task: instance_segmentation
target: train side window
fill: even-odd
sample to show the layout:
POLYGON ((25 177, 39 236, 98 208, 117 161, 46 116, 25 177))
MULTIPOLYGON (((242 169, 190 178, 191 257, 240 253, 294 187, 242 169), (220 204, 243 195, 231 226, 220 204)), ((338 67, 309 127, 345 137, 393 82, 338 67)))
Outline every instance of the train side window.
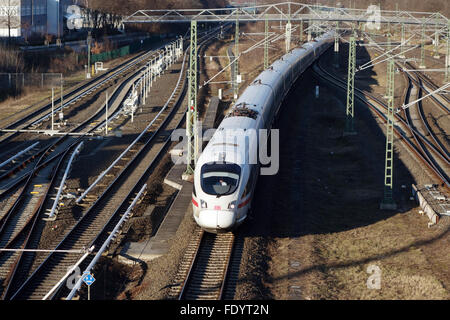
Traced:
POLYGON ((255 177, 255 168, 258 166, 254 165, 253 165, 251 170, 250 173, 249 179, 247 184, 242 195, 242 199, 246 198, 250 193, 253 186, 254 181, 255 177))

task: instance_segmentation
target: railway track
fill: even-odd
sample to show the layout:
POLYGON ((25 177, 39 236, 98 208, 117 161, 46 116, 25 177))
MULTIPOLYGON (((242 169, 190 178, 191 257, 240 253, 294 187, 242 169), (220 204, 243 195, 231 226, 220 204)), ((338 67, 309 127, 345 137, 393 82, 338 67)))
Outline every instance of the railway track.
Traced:
MULTIPOLYGON (((439 149, 444 157, 449 161, 450 159, 450 155, 446 147, 443 142, 440 141, 440 140, 431 127, 427 120, 423 107, 423 101, 418 101, 417 106, 419 113, 421 119, 424 125, 425 125, 426 131, 431 138, 432 138, 435 143, 435 144, 439 149)), ((419 78, 420 96, 421 98, 422 94, 423 88, 421 85, 421 81, 419 78)))
MULTIPOLYGON (((94 93, 97 90, 101 88, 125 72, 138 65, 143 61, 160 50, 163 46, 141 54, 136 57, 132 58, 117 66, 112 68, 106 72, 88 82, 74 88, 67 93, 63 94, 63 100, 65 101, 62 108, 68 107, 74 104, 83 98, 94 93)), ((11 123, 2 129, 27 129, 34 125, 37 125, 48 119, 51 115, 51 110, 52 104, 49 103, 20 119, 11 123)), ((17 134, 10 134, 0 133, 1 138, 0 143, 4 143, 7 138, 10 139, 17 134)), ((61 110, 61 98, 57 97, 54 102, 56 107, 54 111, 55 113, 61 110)))
MULTIPOLYGON (((15 201, 2 218, 0 230, 0 247, 4 249, 19 248, 30 247, 27 242, 21 242, 17 240, 19 236, 25 233, 25 230, 29 229, 31 224, 35 221, 35 217, 42 213, 42 204, 47 198, 51 186, 58 173, 60 166, 62 160, 68 152, 84 138, 82 137, 65 140, 66 137, 61 137, 57 142, 66 144, 58 154, 49 159, 45 158, 55 151, 56 143, 51 146, 43 153, 35 166, 26 177, 24 186, 15 201), (54 162, 59 158, 58 165, 54 166, 54 162), (12 243, 19 243, 19 247, 17 245, 12 248, 12 243), (39 190, 47 190, 43 194, 39 190)), ((3 297, 7 294, 7 287, 9 288, 9 281, 14 275, 10 266, 16 266, 23 255, 15 254, 6 254, 4 260, 0 260, 0 276, 4 283, 3 297)), ((86 120, 79 128, 87 126, 91 132, 102 126, 102 122, 98 123, 92 122, 96 115, 86 120)), ((26 239, 28 239, 33 231, 32 227, 26 239)))
MULTIPOLYGON (((29 157, 36 158, 44 154, 51 148, 57 155, 62 153, 57 150, 66 150, 64 149, 83 138, 87 134, 97 131, 104 126, 104 116, 106 107, 106 103, 103 103, 100 108, 95 111, 93 115, 89 116, 85 121, 68 131, 69 134, 64 135, 56 139, 50 140, 50 143, 46 144, 44 148, 40 149, 29 157), (74 133, 79 133, 80 137, 72 137, 69 135, 74 133), (83 129, 85 134, 82 133, 83 129)), ((128 75, 121 84, 116 87, 113 91, 109 101, 110 107, 108 112, 112 115, 108 118, 113 119, 119 115, 121 104, 125 97, 132 89, 133 84, 137 82, 140 76, 140 72, 142 68, 138 68, 134 73, 128 75)), ((20 167, 23 171, 21 175, 11 181, 8 180, 0 182, 0 190, 4 189, 0 195, 0 199, 11 194, 11 190, 26 179, 33 171, 33 169, 23 163, 3 174, 2 177, 7 178, 12 176, 17 173, 16 167, 20 167)), ((152 55, 145 54, 150 57, 159 53, 157 52, 151 52, 152 55)), ((24 162, 29 162, 28 157, 24 162)))
MULTIPOLYGON (((437 90, 439 87, 428 77, 422 72, 414 71, 413 74, 419 79, 420 79, 423 84, 423 89, 428 93, 437 90)), ((448 113, 450 112, 450 99, 447 95, 439 93, 435 94, 437 95, 432 95, 431 97, 438 105, 442 110, 448 113)), ((417 69, 410 62, 406 62, 405 65, 409 68, 413 69, 417 69)))
MULTIPOLYGON (((5 215, 2 216, 0 234, 1 249, 10 249, 12 243, 18 243, 17 239, 30 225, 35 217, 40 213, 41 205, 46 199, 54 178, 57 174, 61 160, 58 162, 58 166, 51 165, 61 154, 65 155, 72 148, 84 138, 82 136, 75 139, 64 136, 57 140, 57 142, 66 144, 60 153, 47 160, 46 156, 52 153, 56 147, 56 143, 47 148, 40 157, 34 168, 31 169, 28 175, 24 175, 25 184, 20 193, 5 215), (47 191, 42 195, 36 188, 47 191), (52 172, 51 176, 48 172, 52 172)), ((13 278, 11 267, 17 265, 16 261, 22 256, 18 254, 4 254, 5 260, 0 262, 1 271, 0 276, 4 283, 3 289, 5 289, 9 279, 13 278)), ((94 121, 103 108, 100 108, 96 114, 88 119, 76 129, 79 130, 89 128, 88 132, 96 130, 102 126, 103 122, 94 121)), ((112 103, 116 98, 121 99, 120 90, 125 88, 121 85, 117 91, 117 95, 113 94, 112 103)), ((129 76, 130 81, 134 83, 135 79, 138 75, 129 76)), ((22 241, 19 247, 15 246, 16 249, 28 245, 22 241)), ((2 289, 4 297, 6 295, 6 291, 2 289)), ((118 105, 122 105, 120 100, 118 105)), ((125 92, 130 90, 126 88, 125 92)), ((117 107, 116 110, 121 109, 117 107)))
MULTIPOLYGON (((32 242, 36 242, 37 238, 31 239, 35 225, 39 223, 38 218, 43 215, 46 202, 58 179, 58 172, 63 165, 74 148, 69 148, 59 160, 52 166, 47 167, 45 172, 40 173, 42 176, 48 174, 50 181, 43 180, 46 184, 37 185, 29 184, 22 191, 21 197, 17 198, 14 204, 1 221, 0 234, 0 248, 5 249, 21 249, 33 247, 32 242), (35 196, 32 190, 36 190, 39 187, 38 195, 35 196)), ((0 298, 4 298, 18 262, 22 254, 19 252, 0 252, 0 281, 3 281, 0 285, 0 298)), ((37 176, 38 180, 44 178, 37 176)))
MULTIPOLYGON (((443 155, 439 151, 439 147, 427 139, 422 135, 404 119, 397 114, 395 116, 396 120, 395 127, 394 125, 395 134, 404 141, 409 150, 423 163, 428 167, 438 183, 445 185, 448 189, 450 186, 450 182, 447 175, 447 161, 443 155), (411 132, 412 137, 407 137, 406 132, 411 132), (436 165, 436 161, 441 161, 441 166, 436 165), (433 156, 429 157, 431 153, 433 156)), ((356 88, 355 89, 355 96, 361 101, 374 111, 376 115, 386 122, 386 117, 383 109, 387 109, 386 103, 374 95, 356 88)), ((315 72, 322 78, 330 82, 339 88, 346 91, 346 83, 341 79, 327 71, 320 63, 320 61, 315 66, 315 72)), ((405 99, 409 99, 409 92, 405 99)))
MULTIPOLYGON (((131 159, 120 172, 116 173, 113 181, 109 182, 109 186, 98 196, 86 200, 83 205, 89 207, 76 224, 65 236, 54 250, 78 250, 100 244, 107 235, 109 229, 115 225, 135 193, 144 183, 151 173, 152 169, 164 153, 171 141, 171 132, 180 126, 185 116, 185 110, 179 110, 186 91, 186 79, 185 54, 179 81, 173 93, 162 110, 146 129, 138 146, 134 147, 133 153, 126 157, 131 159)), ((59 253, 55 252, 35 259, 34 264, 38 266, 25 281, 14 283, 6 296, 6 299, 40 299, 47 294, 56 281, 63 277, 68 267, 80 258, 77 254, 69 253, 59 253)), ((27 269, 23 259, 17 270, 27 269)), ((88 263, 91 256, 84 262, 88 263)), ((52 298, 59 293, 55 292, 52 298)))
MULTIPOLYGON (((121 83, 114 88, 110 103, 114 103, 116 93, 121 93, 125 87, 128 91, 131 87, 126 85, 131 81, 135 81, 136 76, 143 67, 142 63, 153 57, 159 56, 160 48, 156 50, 144 53, 113 69, 107 74, 101 76, 89 84, 76 89, 67 95, 69 99, 63 106, 56 109, 55 113, 62 108, 68 108, 71 104, 76 111, 79 100, 80 102, 83 98, 93 94, 96 90, 103 91, 109 87, 111 82, 119 81, 117 77, 122 77, 121 83)), ((69 137, 67 135, 57 139, 50 138, 46 140, 40 141, 39 145, 20 156, 21 157, 6 165, 0 171, 0 189, 3 189, 10 184, 7 179, 21 172, 30 173, 30 168, 35 162, 50 146, 60 144, 69 137)), ((50 118, 50 114, 46 113, 51 104, 39 110, 38 117, 36 121, 36 111, 23 120, 25 129, 38 125, 46 124, 50 118)), ((14 133, 1 140, 0 143, 8 147, 15 145, 9 140, 13 140, 27 141, 35 138, 27 133, 14 133), (19 135, 23 135, 22 140, 19 139, 19 135)), ((87 121, 83 121, 81 125, 76 125, 68 128, 70 133, 79 132, 82 127, 89 121, 96 121, 91 116, 87 121)), ((18 148, 22 147, 24 143, 19 143, 18 148)), ((17 126, 16 122, 8 127, 17 126)))
MULTIPOLYGON (((444 150, 440 153, 441 147, 434 135, 432 131, 428 126, 422 114, 422 104, 420 102, 407 109, 403 110, 404 116, 406 120, 407 126, 422 155, 433 168, 435 172, 436 172, 447 181, 449 181, 448 173, 450 168, 450 163, 447 155, 444 150), (426 143, 425 137, 430 136, 433 140, 426 143), (432 144, 433 148, 429 148, 432 144), (419 136, 424 138, 422 140, 419 136)), ((416 100, 422 98, 422 88, 413 85, 410 77, 406 76, 408 81, 408 86, 405 98, 405 104, 408 104, 412 100, 416 100)))
MULTIPOLYGON (((192 240, 187 248, 175 279, 175 285, 171 287, 169 295, 172 299, 187 300, 219 300, 223 298, 226 286, 227 278, 232 260, 232 255, 235 242, 235 237, 234 233, 216 234, 206 233, 198 227, 192 240)), ((236 275, 232 280, 237 281, 236 275)))

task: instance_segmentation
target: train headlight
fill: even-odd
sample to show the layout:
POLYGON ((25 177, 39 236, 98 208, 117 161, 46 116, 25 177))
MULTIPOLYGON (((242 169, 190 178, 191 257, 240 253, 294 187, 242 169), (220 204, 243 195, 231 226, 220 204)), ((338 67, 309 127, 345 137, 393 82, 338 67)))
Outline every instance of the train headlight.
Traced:
POLYGON ((235 201, 234 201, 230 203, 228 207, 228 209, 234 210, 236 207, 237 202, 235 201))
POLYGON ((201 208, 206 209, 207 207, 207 202, 206 202, 202 200, 200 200, 201 204, 201 208))

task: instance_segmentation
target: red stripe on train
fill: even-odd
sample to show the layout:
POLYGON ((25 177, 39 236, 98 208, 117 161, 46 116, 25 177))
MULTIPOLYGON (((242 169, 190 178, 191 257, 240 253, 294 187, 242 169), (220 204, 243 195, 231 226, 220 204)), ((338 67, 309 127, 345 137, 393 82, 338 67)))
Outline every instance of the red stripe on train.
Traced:
POLYGON ((247 200, 239 205, 238 208, 240 208, 244 207, 250 203, 251 199, 251 198, 250 196, 247 200))

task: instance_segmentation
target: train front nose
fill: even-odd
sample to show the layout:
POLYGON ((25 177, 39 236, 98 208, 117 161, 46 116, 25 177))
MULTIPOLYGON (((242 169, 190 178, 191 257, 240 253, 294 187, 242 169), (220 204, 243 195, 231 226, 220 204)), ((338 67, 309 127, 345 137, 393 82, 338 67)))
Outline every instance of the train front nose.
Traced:
POLYGON ((203 229, 209 232, 218 233, 223 232, 227 232, 232 230, 236 223, 236 214, 232 211, 204 210, 199 213, 198 223, 203 229))

